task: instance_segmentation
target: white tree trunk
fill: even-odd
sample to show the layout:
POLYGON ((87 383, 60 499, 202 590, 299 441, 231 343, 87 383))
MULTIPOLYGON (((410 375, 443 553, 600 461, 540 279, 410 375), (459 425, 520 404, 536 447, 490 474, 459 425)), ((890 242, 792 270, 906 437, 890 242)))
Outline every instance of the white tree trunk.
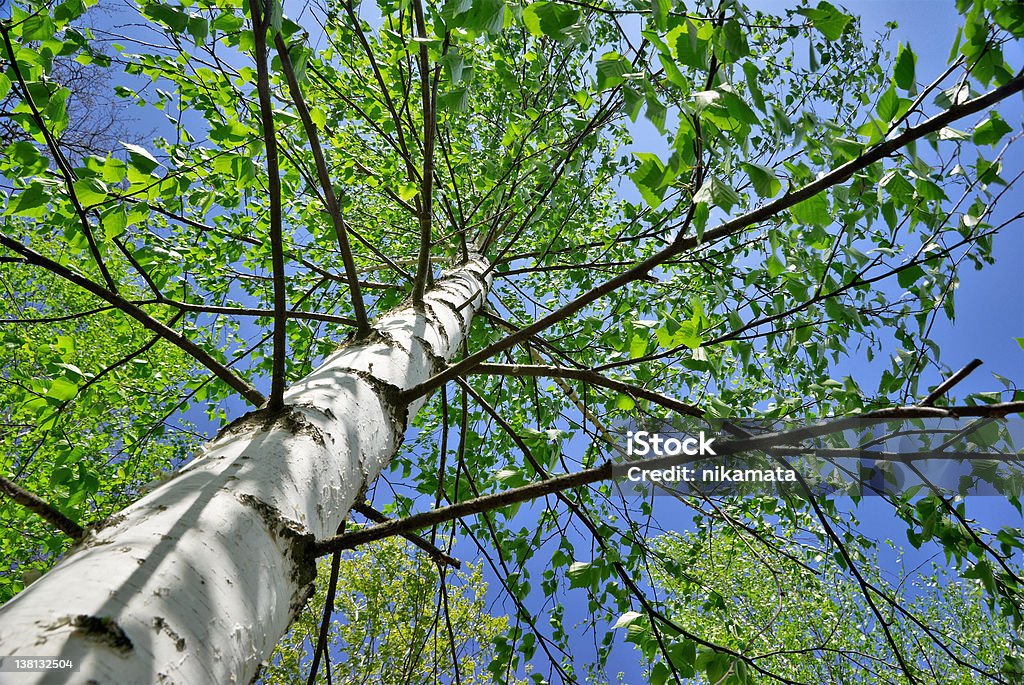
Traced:
POLYGON ((394 393, 424 381, 458 350, 476 308, 482 303, 489 286, 484 259, 478 257, 444 276, 426 295, 423 311, 404 306, 377 320, 370 340, 343 347, 285 394, 286 409, 272 416, 266 410, 254 411, 226 428, 171 480, 136 502, 82 542, 53 569, 0 610, 0 655, 58 657, 75 660, 77 673, 0 673, 0 682, 74 682, 119 685, 158 683, 189 685, 250 682, 310 595, 316 564, 309 551, 312 540, 332 535, 366 486, 376 478, 400 445, 407 419, 421 407, 421 399, 405 410, 394 406, 394 393))

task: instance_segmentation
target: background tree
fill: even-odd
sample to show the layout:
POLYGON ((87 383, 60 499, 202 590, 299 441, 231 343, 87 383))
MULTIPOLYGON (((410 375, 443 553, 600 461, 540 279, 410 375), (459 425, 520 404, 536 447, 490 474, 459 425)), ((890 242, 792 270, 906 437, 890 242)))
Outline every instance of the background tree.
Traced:
MULTIPOLYGON (((854 17, 826 2, 767 15, 734 2, 651 6, 490 0, 330 5, 298 14, 276 2, 239 4, 147 2, 138 7, 149 29, 128 26, 115 42, 79 29, 85 2, 19 3, 0 27, 6 64, 0 90, 17 98, 32 139, 9 145, 0 158, 7 194, 0 260, 17 274, 11 298, 24 303, 46 274, 65 283, 35 296, 32 331, 55 339, 68 320, 87 343, 113 330, 125 357, 152 341, 146 356, 169 361, 167 377, 133 377, 134 416, 153 427, 198 401, 227 426, 176 476, 112 517, 110 502, 136 498, 136 484, 119 472, 126 430, 83 397, 84 421, 61 423, 64 451, 37 408, 76 399, 93 374, 115 387, 117 357, 71 360, 69 346, 52 345, 45 363, 24 367, 35 385, 5 374, 10 421, 47 440, 10 440, 5 490, 14 502, 81 541, 75 551, 0 611, 0 654, 46 649, 81 660, 80 678, 112 682, 249 680, 309 597, 317 557, 426 527, 443 554, 453 533, 475 546, 510 601, 514 627, 495 641, 492 672, 509 679, 533 665, 532 679, 575 683, 588 675, 573 653, 582 630, 592 631, 598 671, 608 664, 615 620, 639 612, 632 638, 675 681, 700 668, 712 681, 793 680, 767 653, 673 621, 648 579, 659 517, 650 501, 619 498, 609 481, 618 421, 679 414, 705 419, 746 415, 813 426, 735 438, 730 449, 804 446, 855 421, 931 418, 993 419, 1022 411, 1024 396, 1015 390, 952 401, 950 391, 963 373, 929 392, 930 380, 950 375, 929 335, 936 318, 952 316, 960 266, 992 261, 992 236, 1017 218, 1000 212, 1017 176, 1003 177, 1013 129, 995 107, 1024 88, 1024 77, 1003 49, 1024 34, 1021 5, 995 0, 959 3, 963 24, 944 73, 921 75, 911 48, 866 42, 854 17), (176 115, 156 140, 76 161, 61 148, 70 91, 51 83, 55 56, 93 55, 108 49, 125 103, 176 115), (377 492, 396 521, 333 536, 382 471, 395 490, 377 492), (884 367, 877 389, 841 373, 843 361, 861 353, 884 367), (625 155, 641 113, 662 138, 645 151, 625 155), (95 463, 94 481, 81 472, 65 501, 60 468, 95 463), (569 618, 570 596, 587 602, 582 628, 569 618)), ((684 497, 681 504, 721 527, 741 527, 750 518, 811 520, 820 545, 831 545, 881 631, 882 658, 908 684, 929 678, 928 650, 911 650, 895 597, 871 583, 857 549, 866 536, 830 498, 805 490, 799 498, 684 497)), ((989 607, 1014 626, 1021 622, 1019 526, 978 526, 949 493, 927 490, 886 496, 910 543, 943 551, 959 576, 981 581, 989 607)), ((183 445, 153 447, 131 435, 140 474, 179 461, 183 445)), ((980 467, 974 476, 992 481, 1019 510, 1020 474, 980 467)), ((21 564, 55 561, 50 547, 17 546, 10 592, 20 589, 21 564)), ((950 638, 926 632, 940 652, 950 638)))
MULTIPOLYGON (((48 89, 55 92, 62 86, 68 89, 67 98, 59 101, 68 114, 68 125, 59 135, 57 140, 62 150, 77 162, 92 154, 103 155, 119 146, 119 141, 139 143, 152 135, 152 131, 145 130, 117 96, 112 78, 120 72, 112 67, 110 57, 102 50, 85 53, 68 50, 66 55, 61 50, 55 54, 46 81, 48 89)), ((8 92, 0 103, 0 143, 6 148, 16 141, 31 141, 33 128, 32 115, 16 93, 8 92)), ((116 5, 96 4, 67 37, 86 39, 84 34, 105 33, 104 27, 117 26, 120 20, 132 14, 120 14, 116 5)))
MULTIPOLYGON (((434 558, 406 542, 392 539, 368 545, 347 559, 340 560, 334 585, 343 589, 335 598, 323 671, 330 670, 333 682, 377 684, 431 682, 445 673, 455 680, 454 671, 459 670, 458 682, 466 683, 491 682, 486 666, 491 662, 492 640, 505 632, 509 620, 488 614, 485 598, 487 587, 479 564, 442 577, 434 558), (446 617, 439 618, 443 606, 446 617)), ((268 667, 262 671, 260 681, 269 685, 307 682, 307 658, 315 649, 333 568, 326 558, 319 565, 317 590, 287 635, 278 646, 268 667)))
MULTIPOLYGON (((818 546, 812 533, 817 523, 809 518, 785 525, 785 534, 761 521, 745 521, 751 530, 698 525, 698 532, 660 537, 651 544, 660 560, 651 567, 653 585, 665 591, 666 612, 676 624, 691 626, 715 641, 740 651, 766 654, 760 665, 782 676, 800 682, 845 683, 898 681, 900 667, 883 656, 890 651, 883 634, 855 579, 837 561, 831 548, 818 546)), ((885 547, 878 549, 856 548, 866 581, 894 598, 906 614, 890 613, 887 618, 900 626, 900 648, 917 655, 927 667, 919 675, 919 682, 989 682, 1001 678, 1018 683, 1022 679, 1020 636, 986 606, 984 589, 980 581, 957 582, 945 567, 931 561, 923 572, 902 561, 902 552, 885 547), (896 566, 879 558, 897 555, 896 566), (953 649, 939 648, 943 642, 953 649)), ((665 663, 656 663, 651 674, 653 682, 666 680, 670 671, 665 663)), ((707 682, 715 682, 714 664, 705 663, 707 682)), ((630 631, 632 615, 618 623, 630 631)), ((639 625, 631 631, 642 638, 639 625)))

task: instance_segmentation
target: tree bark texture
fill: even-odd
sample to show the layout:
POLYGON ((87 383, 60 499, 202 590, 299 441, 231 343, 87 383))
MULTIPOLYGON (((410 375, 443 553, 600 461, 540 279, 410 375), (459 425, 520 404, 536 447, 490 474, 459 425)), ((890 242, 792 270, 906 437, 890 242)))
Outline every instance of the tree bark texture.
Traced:
POLYGON ((249 683, 305 603, 315 577, 314 541, 333 535, 355 502, 387 465, 402 441, 407 419, 423 405, 420 399, 405 407, 396 403, 400 392, 426 380, 457 352, 490 284, 484 259, 477 256, 440 278, 425 296, 422 308, 402 306, 377 320, 369 337, 345 345, 285 393, 285 407, 280 411, 256 410, 231 423, 170 480, 85 536, 55 567, 0 610, 0 656, 9 668, 9 655, 74 659, 78 672, 0 672, 0 682, 33 683, 165 684, 249 683))

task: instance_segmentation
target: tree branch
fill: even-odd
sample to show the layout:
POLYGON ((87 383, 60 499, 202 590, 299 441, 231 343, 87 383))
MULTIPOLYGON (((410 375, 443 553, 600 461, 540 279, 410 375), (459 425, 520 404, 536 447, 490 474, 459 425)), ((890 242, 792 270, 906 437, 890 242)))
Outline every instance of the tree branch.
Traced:
POLYGON ((285 363, 287 339, 286 331, 288 302, 285 279, 283 250, 281 185, 277 145, 270 90, 266 36, 270 20, 261 14, 258 0, 248 0, 254 40, 253 52, 257 70, 257 87, 264 142, 266 150, 270 214, 269 218, 272 259, 274 310, 275 314, 273 342, 272 385, 268 408, 274 411, 282 407, 286 378, 285 363))
POLYGON ((920 403, 921 406, 931 406, 941 397, 945 395, 948 391, 965 378, 983 363, 980 359, 975 358, 949 378, 941 383, 924 399, 920 403))
MULTIPOLYGON (((420 237, 416 274, 413 284, 412 298, 415 306, 420 306, 431 272, 430 258, 433 203, 434 155, 436 124, 436 89, 431 86, 428 49, 425 41, 427 37, 422 0, 413 0, 412 4, 417 30, 421 39, 418 54, 423 126, 423 155, 419 197, 417 203, 420 237)), ((446 35, 445 49, 449 41, 446 35)))
POLYGON ((287 47, 281 35, 277 34, 275 38, 275 44, 293 101, 300 116, 313 156, 319 182, 324 194, 324 200, 336 234, 345 270, 357 326, 357 335, 361 338, 369 334, 370 330, 358 280, 358 274, 345 227, 316 128, 311 118, 309 109, 304 99, 291 62, 287 47))
POLYGON ((76 541, 80 540, 85 534, 85 529, 52 506, 7 478, 0 476, 0 490, 11 499, 28 510, 38 515, 46 521, 76 541))
MULTIPOLYGON (((413 532, 401 533, 404 538, 428 554, 437 564, 450 566, 457 569, 461 569, 461 561, 451 556, 427 540, 413 532)), ((355 503, 351 509, 377 524, 384 524, 393 521, 367 503, 355 503)))
POLYGON ((0 232, 0 244, 25 257, 29 263, 43 268, 69 281, 109 303, 147 328, 178 347, 193 357, 253 405, 258 407, 266 403, 266 398, 247 382, 192 341, 151 316, 138 306, 115 293, 109 291, 91 280, 48 258, 0 232))

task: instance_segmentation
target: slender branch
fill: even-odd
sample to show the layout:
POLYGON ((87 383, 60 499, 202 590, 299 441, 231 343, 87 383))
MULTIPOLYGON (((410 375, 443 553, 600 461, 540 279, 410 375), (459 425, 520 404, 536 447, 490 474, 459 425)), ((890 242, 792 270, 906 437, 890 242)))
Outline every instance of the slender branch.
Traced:
MULTIPOLYGON (((117 308, 112 305, 106 305, 79 312, 57 316, 50 316, 35 318, 18 318, 0 319, 0 324, 26 324, 30 325, 34 324, 53 323, 67 321, 85 317, 117 308)), ((19 260, 29 264, 28 260, 19 260)))
POLYGON ((341 0, 341 4, 349 18, 353 29, 368 59, 375 78, 381 90, 384 105, 388 110, 394 123, 402 156, 411 174, 416 173, 405 139, 402 119, 395 108, 394 101, 391 96, 388 85, 381 72, 374 52, 369 43, 363 30, 360 21, 353 8, 353 0, 341 0))
MULTIPOLYGON (((220 314, 235 316, 273 317, 277 315, 276 311, 256 308, 251 308, 207 305, 203 305, 164 299, 153 302, 182 310, 201 313, 220 314)), ((321 321, 349 326, 356 326, 357 322, 351 318, 315 312, 309 312, 290 309, 285 312, 286 318, 321 321)))
POLYGON ((316 556, 322 556, 338 550, 352 549, 365 543, 413 531, 506 506, 535 499, 545 495, 612 478, 612 462, 606 462, 599 467, 557 477, 498 493, 482 496, 429 511, 319 541, 314 545, 316 556))
POLYGON ((415 278, 413 285, 412 297, 414 305, 421 306, 430 273, 430 257, 433 202, 434 155, 436 122, 436 104, 435 91, 431 85, 428 49, 425 41, 427 37, 422 0, 413 0, 412 4, 417 30, 421 39, 419 43, 419 65, 423 126, 423 149, 422 170, 420 178, 420 192, 417 204, 420 235, 420 241, 415 278))
MULTIPOLYGON (((331 617, 333 613, 340 568, 341 552, 334 552, 332 559, 331 570, 319 632, 311 666, 306 685, 314 685, 322 656, 327 654, 327 642, 331 617)), ((338 530, 339 534, 343 533, 347 522, 343 520, 338 530)))
POLYGON ((943 396, 952 388, 965 378, 983 363, 980 359, 975 358, 934 389, 925 399, 920 402, 920 406, 932 406, 939 398, 943 396))
MULTIPOLYGON (((427 540, 414 533, 408 532, 401 534, 404 538, 428 554, 438 565, 446 565, 461 570, 461 561, 451 556, 427 540)), ((369 505, 358 503, 353 505, 352 509, 363 516, 377 524, 383 524, 394 520, 389 518, 369 505)))
POLYGON ((28 510, 38 515, 46 521, 76 541, 80 540, 85 534, 85 529, 55 508, 32 493, 26 490, 7 478, 0 476, 0 490, 11 499, 28 510))
POLYGON ((353 309, 357 323, 357 333, 360 338, 369 334, 370 329, 360 289, 357 271, 347 233, 320 142, 319 137, 295 74, 286 45, 282 36, 278 33, 275 37, 275 44, 294 104, 300 116, 313 156, 318 179, 324 194, 324 200, 336 234, 348 282, 353 309))
POLYGON ((274 306, 275 315, 273 340, 272 385, 268 408, 274 410, 282 408, 286 377, 286 350, 287 296, 283 250, 281 184, 277 144, 270 90, 266 37, 270 18, 262 16, 258 0, 249 0, 254 43, 253 52, 257 69, 257 90, 266 152, 270 214, 270 240, 271 244, 274 306))
POLYGON ((29 263, 43 268, 69 281, 109 303, 127 315, 138 321, 145 327, 180 348, 202 364, 257 408, 266 402, 266 398, 247 382, 192 341, 148 314, 138 306, 72 270, 36 252, 30 248, 0 232, 0 244, 25 257, 29 263))

